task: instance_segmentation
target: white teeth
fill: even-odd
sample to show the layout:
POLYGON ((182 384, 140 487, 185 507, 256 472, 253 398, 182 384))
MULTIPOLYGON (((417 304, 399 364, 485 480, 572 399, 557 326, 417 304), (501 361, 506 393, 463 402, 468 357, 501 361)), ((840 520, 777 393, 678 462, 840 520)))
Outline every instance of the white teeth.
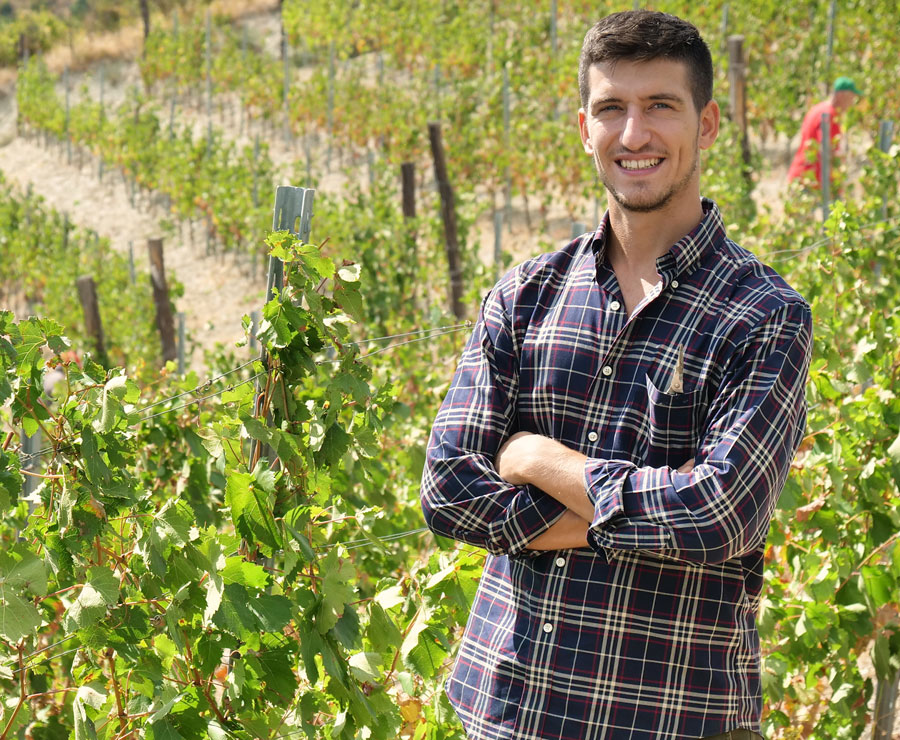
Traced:
POLYGON ((653 158, 655 159, 633 160, 621 160, 620 163, 623 168, 632 170, 647 169, 656 166, 662 160, 659 158, 653 158))

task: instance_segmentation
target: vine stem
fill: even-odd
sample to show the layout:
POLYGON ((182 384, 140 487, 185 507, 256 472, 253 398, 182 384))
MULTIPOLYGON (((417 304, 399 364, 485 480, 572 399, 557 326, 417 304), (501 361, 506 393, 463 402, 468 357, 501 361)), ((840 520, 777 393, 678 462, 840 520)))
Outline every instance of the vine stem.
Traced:
POLYGON ((33 477, 47 479, 61 479, 65 477, 63 475, 47 474, 42 474, 36 473, 26 470, 20 470, 19 473, 33 477))
POLYGON ((120 733, 125 732, 128 726, 127 714, 124 710, 120 688, 116 674, 115 656, 115 652, 111 647, 107 652, 107 656, 111 679, 113 684, 120 727, 120 733))
POLYGON ((24 639, 19 641, 17 647, 19 670, 19 700, 8 721, 3 731, 0 735, 0 740, 6 740, 15 720, 22 706, 24 705, 27 698, 26 683, 26 672, 24 668, 24 639))
POLYGON ((192 652, 190 648, 190 643, 186 633, 184 634, 185 644, 185 656, 187 659, 187 667, 194 677, 194 685, 200 689, 210 707, 219 721, 223 726, 227 726, 227 719, 222 713, 217 703, 213 698, 210 692, 210 681, 204 681, 193 662, 192 652))
MULTIPOLYGON (((391 666, 389 670, 385 675, 383 685, 387 685, 388 680, 392 680, 392 676, 395 671, 400 655, 400 647, 399 645, 395 652, 391 666)), ((403 633, 401 643, 405 640, 415 623, 420 613, 421 609, 417 609, 415 614, 406 628, 403 633)))
POLYGON ((861 568, 865 565, 876 555, 883 552, 888 546, 900 539, 900 533, 895 533, 866 556, 851 573, 837 588, 835 593, 839 592, 853 577, 858 576, 861 572, 861 568))
MULTIPOLYGON (((28 411, 35 420, 47 439, 50 440, 55 439, 49 432, 41 420, 37 415, 32 406, 28 406, 28 411)), ((30 404, 31 400, 31 390, 30 386, 27 390, 27 398, 30 404)))

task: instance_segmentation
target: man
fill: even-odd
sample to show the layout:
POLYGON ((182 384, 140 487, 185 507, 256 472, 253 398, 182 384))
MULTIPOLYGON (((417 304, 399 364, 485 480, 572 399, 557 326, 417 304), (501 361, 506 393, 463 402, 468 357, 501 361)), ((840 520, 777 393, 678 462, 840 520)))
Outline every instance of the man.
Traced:
POLYGON ((814 173, 817 187, 821 188, 821 169, 822 119, 823 113, 828 115, 830 134, 829 139, 830 151, 834 152, 841 130, 837 120, 840 114, 852 106, 857 96, 863 95, 850 77, 839 77, 835 82, 832 94, 829 99, 816 104, 808 111, 803 120, 800 133, 801 139, 798 149, 791 163, 787 177, 789 182, 796 180, 809 180, 808 184, 812 184, 808 173, 814 173), (815 148, 814 157, 810 152, 810 148, 815 148))
POLYGON ((759 639, 756 627, 768 524, 805 424, 804 387, 811 345, 810 307, 780 277, 726 237, 718 207, 700 197, 699 155, 716 140, 720 112, 712 97, 712 61, 707 47, 692 24, 659 12, 631 11, 604 17, 585 37, 579 72, 582 106, 578 116, 582 143, 608 193, 608 210, 599 228, 556 252, 526 262, 505 276, 488 295, 431 433, 421 492, 426 520, 433 531, 489 550, 488 558, 447 692, 470 737, 479 740, 657 740, 758 737, 761 708, 759 639))

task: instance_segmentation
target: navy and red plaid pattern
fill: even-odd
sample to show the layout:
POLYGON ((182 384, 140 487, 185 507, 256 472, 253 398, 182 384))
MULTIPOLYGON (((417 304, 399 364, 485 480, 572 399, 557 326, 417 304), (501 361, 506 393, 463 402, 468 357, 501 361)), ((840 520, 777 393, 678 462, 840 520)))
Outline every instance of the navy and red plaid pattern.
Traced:
POLYGON ((727 238, 717 206, 704 200, 704 219, 658 261, 661 284, 629 317, 615 277, 604 257, 608 220, 559 251, 530 260, 506 275, 488 295, 432 431, 421 492, 427 524, 437 533, 488 549, 489 556, 447 692, 471 739, 482 740, 669 740, 706 737, 741 727, 758 731, 761 708, 759 641, 755 620, 761 590, 765 541, 772 513, 805 426, 805 384, 811 349, 811 316, 808 304, 773 271, 727 238), (549 436, 587 455, 585 484, 596 511, 588 533, 592 548, 536 553, 524 547, 562 514, 562 506, 534 486, 513 487, 498 476, 492 462, 503 441, 519 430, 549 436), (683 356, 683 392, 669 392, 680 352, 683 356), (697 461, 691 473, 675 472, 690 457, 697 461))

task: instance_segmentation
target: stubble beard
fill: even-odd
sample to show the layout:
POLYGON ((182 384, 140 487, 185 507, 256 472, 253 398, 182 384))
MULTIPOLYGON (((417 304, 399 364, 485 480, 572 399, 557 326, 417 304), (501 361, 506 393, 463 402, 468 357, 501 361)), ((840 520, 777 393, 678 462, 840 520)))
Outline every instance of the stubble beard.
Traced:
MULTIPOLYGON (((593 156, 595 166, 599 180, 613 200, 625 210, 635 213, 648 213, 664 209, 678 193, 685 189, 699 168, 699 148, 695 143, 692 164, 685 176, 657 197, 651 200, 640 200, 640 195, 630 198, 620 191, 616 189, 600 163, 596 150, 593 156)), ((648 194, 652 198, 652 193, 648 194)))

